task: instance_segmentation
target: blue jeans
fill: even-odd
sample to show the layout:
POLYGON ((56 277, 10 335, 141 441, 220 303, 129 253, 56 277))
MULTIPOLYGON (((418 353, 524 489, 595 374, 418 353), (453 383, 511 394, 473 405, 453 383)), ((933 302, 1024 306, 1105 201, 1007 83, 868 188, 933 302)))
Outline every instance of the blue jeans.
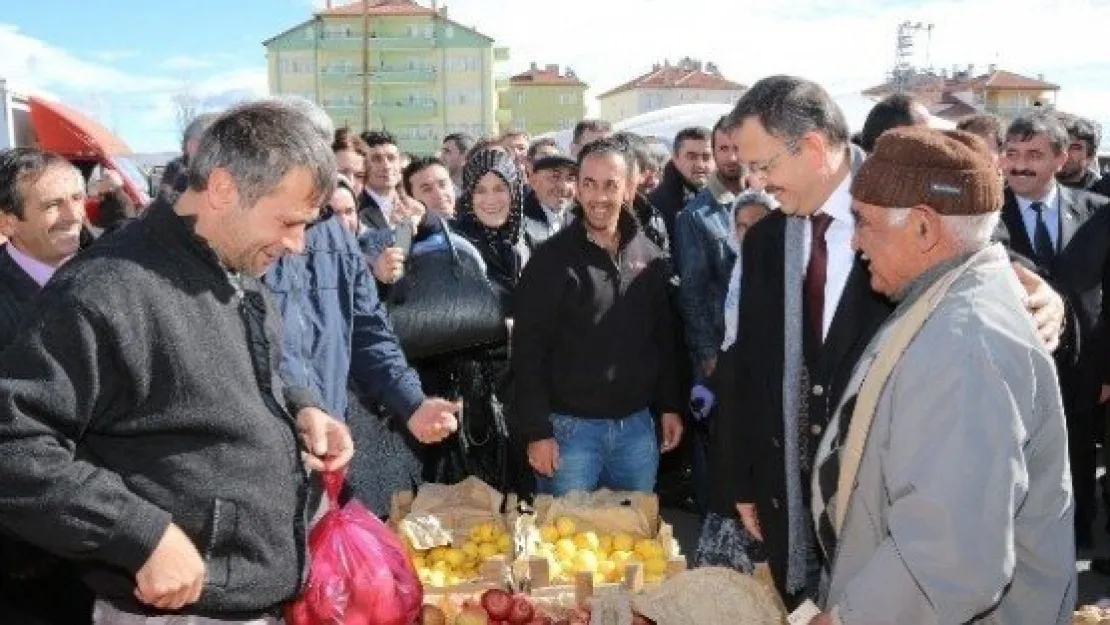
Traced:
POLYGON ((552 478, 537 475, 537 492, 560 496, 574 490, 593 491, 602 488, 623 491, 650 492, 654 490, 659 461, 659 450, 654 419, 650 411, 646 408, 626 417, 615 419, 589 419, 557 414, 552 415, 551 420, 559 452, 559 466, 552 478))

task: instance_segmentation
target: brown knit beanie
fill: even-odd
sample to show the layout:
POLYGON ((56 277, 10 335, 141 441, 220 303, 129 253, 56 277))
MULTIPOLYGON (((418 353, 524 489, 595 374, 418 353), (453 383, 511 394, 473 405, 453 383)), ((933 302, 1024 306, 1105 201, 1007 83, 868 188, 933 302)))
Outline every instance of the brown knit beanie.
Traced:
POLYGON ((925 204, 943 215, 978 215, 1000 210, 1003 204, 1003 185, 985 142, 977 136, 961 131, 940 131, 924 127, 902 127, 888 131, 879 137, 873 152, 865 161, 853 180, 851 194, 855 199, 868 204, 891 208, 907 208, 925 204))

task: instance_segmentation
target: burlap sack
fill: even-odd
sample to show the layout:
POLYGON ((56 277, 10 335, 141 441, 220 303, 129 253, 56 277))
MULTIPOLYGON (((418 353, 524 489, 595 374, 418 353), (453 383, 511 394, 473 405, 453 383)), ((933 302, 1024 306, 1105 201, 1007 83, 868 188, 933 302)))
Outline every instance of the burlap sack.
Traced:
POLYGON ((553 523, 560 517, 572 518, 581 530, 587 529, 604 534, 626 532, 637 538, 654 538, 659 530, 659 506, 657 496, 649 493, 620 492, 602 489, 589 493, 576 491, 558 499, 545 494, 536 498, 534 504, 537 526, 553 523))
POLYGON ((504 518, 500 511, 503 498, 501 493, 476 477, 470 477, 456 485, 426 484, 421 487, 411 505, 410 511, 398 524, 398 531, 411 542, 414 548, 421 550, 439 546, 445 546, 464 541, 473 526, 483 523, 496 523, 499 529, 507 531, 504 518))
POLYGON ((679 573, 659 586, 648 590, 632 599, 634 610, 661 625, 703 625, 710 624, 785 625, 787 615, 771 588, 755 578, 727 568, 717 567, 704 567, 679 573))

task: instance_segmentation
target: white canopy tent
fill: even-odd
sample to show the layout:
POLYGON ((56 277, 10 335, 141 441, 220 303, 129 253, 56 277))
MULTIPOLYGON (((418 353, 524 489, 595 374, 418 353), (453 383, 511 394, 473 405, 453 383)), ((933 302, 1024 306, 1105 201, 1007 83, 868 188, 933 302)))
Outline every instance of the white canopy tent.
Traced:
MULTIPOLYGON (((624 130, 661 139, 669 146, 678 132, 687 127, 696 126, 712 127, 720 117, 726 114, 732 109, 732 105, 712 103, 697 103, 670 107, 636 116, 618 122, 613 125, 616 130, 624 130)), ((844 113, 850 130, 854 132, 861 130, 867 116, 877 100, 858 93, 849 93, 833 97, 844 113)), ((568 151, 573 136, 570 129, 542 135, 553 137, 564 151, 568 151)), ((955 123, 933 115, 930 120, 930 126, 943 129, 952 129, 955 123)))

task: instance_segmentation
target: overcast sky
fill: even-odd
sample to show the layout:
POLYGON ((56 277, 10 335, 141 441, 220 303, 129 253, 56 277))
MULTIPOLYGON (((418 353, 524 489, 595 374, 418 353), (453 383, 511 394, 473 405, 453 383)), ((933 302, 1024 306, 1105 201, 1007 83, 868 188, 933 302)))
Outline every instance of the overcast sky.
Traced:
MULTIPOLYGON (((450 18, 484 32, 511 49, 512 61, 501 68, 506 74, 523 70, 533 61, 571 66, 596 95, 650 69, 652 63, 689 56, 717 63, 728 78, 747 84, 773 73, 795 73, 820 81, 834 94, 856 91, 882 82, 894 61, 896 27, 903 19, 934 24, 931 36, 919 35, 916 62, 938 67, 974 64, 982 71, 990 64, 1061 85, 1059 107, 1099 119, 1110 130, 1110 46, 1104 43, 1110 19, 1110 0, 1059 0, 1053 3, 1018 0, 927 0, 919 2, 891 0, 612 0, 454 0, 447 3, 450 18)), ((186 88, 214 107, 267 91, 262 40, 307 19, 314 0, 191 0, 188 6, 138 3, 128 0, 101 0, 92 12, 84 0, 47 0, 43 2, 6 2, 0 21, 0 73, 22 88, 50 93, 93 114, 118 132, 138 151, 174 150, 179 143, 170 100, 186 88)))

